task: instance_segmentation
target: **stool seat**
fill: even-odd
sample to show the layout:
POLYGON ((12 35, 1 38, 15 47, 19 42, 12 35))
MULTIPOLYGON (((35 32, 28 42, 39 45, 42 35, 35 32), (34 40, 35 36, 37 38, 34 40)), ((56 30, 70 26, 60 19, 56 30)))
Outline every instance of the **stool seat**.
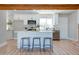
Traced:
POLYGON ((28 37, 23 37, 20 39, 31 39, 28 37))

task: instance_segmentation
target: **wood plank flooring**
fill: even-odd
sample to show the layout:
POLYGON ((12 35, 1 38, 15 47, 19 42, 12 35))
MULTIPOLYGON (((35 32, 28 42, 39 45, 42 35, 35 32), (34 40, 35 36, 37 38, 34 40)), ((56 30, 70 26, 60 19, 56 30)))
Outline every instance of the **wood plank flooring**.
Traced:
POLYGON ((0 55, 79 55, 79 46, 77 46, 72 42, 74 41, 67 40, 53 41, 53 52, 48 49, 48 50, 45 51, 47 52, 41 51, 40 53, 39 49, 35 49, 34 51, 30 51, 30 52, 26 50, 21 50, 20 52, 19 48, 18 50, 16 44, 16 40, 8 40, 6 45, 0 48, 0 55))

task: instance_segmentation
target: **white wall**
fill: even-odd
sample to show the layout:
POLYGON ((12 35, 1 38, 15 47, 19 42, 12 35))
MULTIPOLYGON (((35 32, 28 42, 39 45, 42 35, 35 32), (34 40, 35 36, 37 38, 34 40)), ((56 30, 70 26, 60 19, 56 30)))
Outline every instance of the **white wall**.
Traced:
POLYGON ((12 38, 12 31, 7 31, 6 28, 6 23, 7 15, 7 11, 5 10, 0 10, 0 44, 4 44, 2 43, 7 42, 5 41, 11 38, 12 38))
POLYGON ((60 39, 68 39, 68 13, 67 15, 65 14, 59 14, 59 23, 60 35, 60 39))
POLYGON ((79 40, 79 10, 77 10, 77 17, 78 29, 78 42, 79 40))
POLYGON ((54 23, 53 21, 54 24, 55 22, 54 28, 55 26, 55 30, 59 30, 59 14, 58 13, 54 13, 53 16, 54 23))
POLYGON ((76 11, 68 14, 61 14, 59 15, 59 19, 60 33, 60 37, 61 39, 65 39, 76 40, 77 42, 79 35, 78 31, 79 31, 78 27, 79 21, 79 11, 76 11))
POLYGON ((68 28, 69 32, 68 30, 69 36, 69 38, 72 40, 78 40, 78 29, 77 16, 77 12, 74 12, 70 14, 69 17, 69 22, 68 20, 69 24, 68 22, 69 26, 68 28))
POLYGON ((79 25, 79 10, 77 10, 77 22, 79 25))

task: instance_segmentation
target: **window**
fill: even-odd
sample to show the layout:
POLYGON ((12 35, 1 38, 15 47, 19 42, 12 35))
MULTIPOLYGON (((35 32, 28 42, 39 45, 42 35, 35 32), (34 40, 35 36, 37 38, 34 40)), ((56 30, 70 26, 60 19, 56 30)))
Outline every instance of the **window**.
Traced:
POLYGON ((46 30, 50 29, 51 30, 52 29, 54 24, 56 23, 54 23, 55 21, 51 18, 40 18, 40 30, 46 30))

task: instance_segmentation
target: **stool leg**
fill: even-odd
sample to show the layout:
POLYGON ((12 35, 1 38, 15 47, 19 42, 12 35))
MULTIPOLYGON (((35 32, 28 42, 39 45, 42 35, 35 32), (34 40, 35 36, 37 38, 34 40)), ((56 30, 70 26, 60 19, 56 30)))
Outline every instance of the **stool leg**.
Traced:
POLYGON ((21 42, 20 50, 20 54, 22 54, 23 44, 23 39, 21 42))
POLYGON ((53 52, 53 51, 52 40, 51 43, 51 47, 50 48, 52 52, 53 52))
POLYGON ((28 40, 28 51, 30 51, 30 40, 28 40))
POLYGON ((24 39, 23 41, 22 39, 22 44, 21 48, 23 48, 24 39))
POLYGON ((32 52, 34 48, 34 40, 33 38, 32 47, 32 52))
POLYGON ((20 43, 20 56, 21 54, 21 49, 22 45, 20 43))
POLYGON ((41 39, 39 39, 39 41, 40 51, 41 53, 41 39))
POLYGON ((43 50, 45 53, 45 39, 42 41, 44 41, 43 44, 43 50))
POLYGON ((51 49, 51 38, 50 40, 50 51, 51 49))

